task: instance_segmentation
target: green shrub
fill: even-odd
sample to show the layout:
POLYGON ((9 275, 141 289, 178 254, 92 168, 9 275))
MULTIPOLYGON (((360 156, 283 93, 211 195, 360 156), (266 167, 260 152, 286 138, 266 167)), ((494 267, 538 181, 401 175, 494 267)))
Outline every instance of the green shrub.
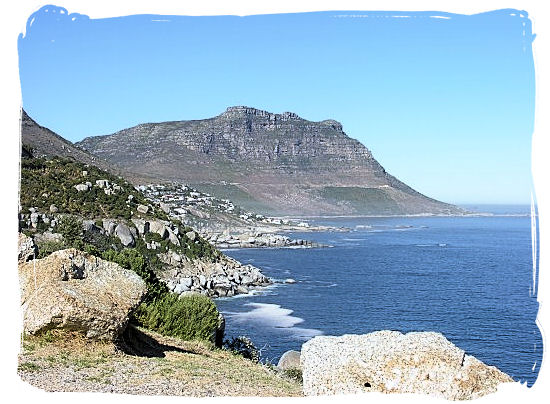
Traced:
POLYGON ((134 319, 139 325, 167 336, 173 336, 185 340, 194 340, 213 341, 218 325, 218 319, 219 313, 214 303, 208 297, 200 295, 190 295, 181 297, 173 293, 167 293, 161 298, 155 300, 149 303, 142 303, 134 313, 134 319))
POLYGON ((64 242, 60 241, 46 241, 37 245, 38 251, 37 258, 41 259, 47 256, 56 251, 61 250, 67 248, 67 247, 64 242))
POLYGON ((59 232, 63 237, 67 245, 74 246, 78 241, 82 241, 83 230, 82 225, 82 221, 75 216, 69 215, 67 216, 63 216, 59 221, 56 227, 57 232, 59 232))
POLYGON ((303 377, 302 370, 297 368, 289 368, 291 369, 287 369, 283 370, 283 374, 287 377, 293 380, 295 380, 301 383, 303 382, 303 377))
POLYGON ((242 336, 238 336, 240 337, 235 337, 229 340, 224 341, 224 347, 229 350, 236 354, 240 355, 255 362, 259 362, 260 358, 259 351, 249 338, 242 336))

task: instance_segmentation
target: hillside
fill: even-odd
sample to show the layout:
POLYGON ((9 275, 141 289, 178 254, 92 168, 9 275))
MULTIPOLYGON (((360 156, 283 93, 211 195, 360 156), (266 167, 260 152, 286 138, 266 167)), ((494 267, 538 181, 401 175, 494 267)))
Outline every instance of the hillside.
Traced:
POLYGON ((209 119, 142 124, 110 135, 86 138, 75 145, 97 156, 133 172, 150 175, 160 181, 181 181, 220 198, 226 198, 243 207, 257 212, 300 215, 315 214, 361 214, 384 215, 407 214, 461 214, 460 209, 422 195, 386 172, 364 145, 346 135, 340 123, 332 120, 317 122, 308 121, 293 113, 276 114, 248 107, 230 107, 220 115, 209 119))
POLYGON ((226 396, 302 396, 301 383, 289 376, 224 349, 216 349, 210 344, 199 341, 184 341, 164 336, 142 328, 129 327, 122 341, 116 343, 91 341, 76 333, 55 332, 42 336, 25 336, 19 358, 18 373, 23 380, 36 387, 47 391, 82 392, 94 392, 147 395, 170 395, 199 397, 226 396))
MULTIPOLYGON (((119 176, 123 176, 130 181, 139 183, 149 180, 148 175, 137 175, 103 159, 93 155, 77 147, 70 142, 49 129, 39 125, 27 114, 25 110, 22 110, 21 119, 21 140, 22 144, 31 148, 35 157, 52 157, 56 156, 73 159, 79 162, 96 166, 112 174, 119 176)), ((23 153, 27 152, 24 149, 23 153)))

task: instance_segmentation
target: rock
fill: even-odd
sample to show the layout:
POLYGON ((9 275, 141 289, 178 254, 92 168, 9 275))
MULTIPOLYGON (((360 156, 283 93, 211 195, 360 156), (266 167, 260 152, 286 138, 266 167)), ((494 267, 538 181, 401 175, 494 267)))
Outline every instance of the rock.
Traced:
POLYGON ((395 331, 378 331, 366 335, 318 336, 303 344, 301 352, 301 362, 303 373, 303 390, 305 395, 352 394, 374 391, 386 393, 416 393, 432 395, 451 400, 461 400, 477 398, 489 393, 495 392, 498 384, 513 381, 510 377, 494 367, 486 365, 477 359, 468 355, 445 338, 442 334, 433 332, 413 332, 405 334, 395 331))
POLYGON ((192 231, 190 231, 186 233, 186 237, 191 241, 195 241, 195 240, 197 236, 196 232, 192 231))
POLYGON ((57 213, 59 209, 57 208, 55 204, 51 204, 49 208, 50 213, 57 213))
POLYGON ((76 190, 80 192, 83 191, 88 191, 89 188, 87 184, 78 184, 74 186, 76 190))
POLYGON ((247 294, 249 293, 249 289, 245 286, 241 285, 239 285, 235 288, 236 294, 247 294))
POLYGON ((18 242, 18 263, 20 264, 28 261, 35 258, 37 253, 37 249, 35 244, 32 238, 27 236, 23 233, 19 233, 18 242))
POLYGON ((215 344, 216 347, 221 348, 223 344, 223 340, 225 331, 225 320, 224 316, 220 313, 219 312, 218 319, 218 325, 215 331, 213 336, 213 340, 215 344))
POLYGON ((168 237, 168 231, 166 227, 162 222, 158 221, 150 221, 149 224, 150 228, 150 232, 156 233, 160 235, 162 239, 164 239, 168 237))
POLYGON ((200 276, 199 274, 199 283, 202 288, 205 288, 206 286, 207 280, 205 276, 201 274, 200 276))
POLYGON ((40 217, 39 213, 35 212, 34 212, 30 214, 30 220, 31 224, 33 227, 37 227, 38 222, 40 217))
POLYGON ((293 350, 289 350, 284 353, 279 360, 277 366, 280 370, 297 369, 301 369, 300 358, 300 352, 293 350))
POLYGON ((169 205, 165 203, 161 202, 160 205, 161 210, 165 212, 166 214, 170 213, 170 205, 169 205))
POLYGON ((192 278, 186 278, 181 278, 174 288, 174 293, 182 294, 184 292, 190 291, 191 288, 193 284, 192 278))
POLYGON ((150 227, 149 222, 142 219, 132 219, 132 221, 140 235, 144 235, 148 233, 150 229, 150 227))
POLYGON ((168 234, 168 238, 171 243, 177 246, 180 246, 180 242, 178 238, 175 233, 171 229, 167 227, 166 230, 168 234))
POLYGON ((149 210, 149 207, 145 205, 139 204, 137 208, 138 212, 142 213, 143 214, 147 214, 149 210))
POLYGON ((132 247, 135 245, 135 241, 130 229, 127 225, 123 223, 119 223, 116 227, 115 230, 115 234, 119 239, 124 246, 127 247, 132 247))
POLYGON ((102 233, 102 229, 95 225, 95 222, 92 220, 84 220, 82 223, 83 229, 85 232, 102 233))
POLYGON ((54 233, 47 231, 43 233, 38 233, 34 235, 34 240, 36 244, 49 243, 53 242, 54 243, 59 243, 63 241, 63 236, 59 233, 54 233))
POLYGON ((113 340, 119 336, 127 324, 129 313, 138 306, 147 291, 144 281, 132 271, 124 269, 115 263, 109 262, 74 249, 55 251, 47 257, 18 265, 25 333, 35 334, 53 328, 60 328, 84 332, 88 338, 113 340))
POLYGON ((97 186, 101 188, 108 188, 109 186, 109 181, 104 179, 100 179, 95 181, 96 185, 97 186))
POLYGON ((102 221, 103 227, 104 229, 107 234, 107 235, 111 236, 114 234, 116 226, 116 221, 109 219, 105 219, 102 221))
POLYGON ((82 176, 87 176, 88 175, 88 171, 84 170, 82 172, 82 176))

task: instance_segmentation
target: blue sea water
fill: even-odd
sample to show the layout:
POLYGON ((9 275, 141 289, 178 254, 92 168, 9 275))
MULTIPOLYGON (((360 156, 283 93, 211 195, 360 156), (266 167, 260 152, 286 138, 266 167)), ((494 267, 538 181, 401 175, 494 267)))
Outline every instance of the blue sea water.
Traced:
POLYGON ((315 219, 309 222, 351 228, 346 232, 294 233, 292 237, 309 239, 333 246, 329 248, 303 249, 242 249, 226 251, 227 255, 261 268, 265 274, 278 281, 291 278, 297 281, 293 284, 279 282, 256 294, 216 300, 217 307, 226 316, 226 337, 246 335, 261 349, 263 359, 276 363, 282 353, 290 349, 298 350, 305 341, 317 335, 334 335, 366 333, 378 330, 421 331, 439 331, 456 345, 488 364, 496 366, 517 380, 532 385, 536 380, 542 358, 542 338, 535 322, 538 306, 533 265, 531 220, 528 207, 517 209, 492 209, 502 215, 473 217, 416 217, 315 219))

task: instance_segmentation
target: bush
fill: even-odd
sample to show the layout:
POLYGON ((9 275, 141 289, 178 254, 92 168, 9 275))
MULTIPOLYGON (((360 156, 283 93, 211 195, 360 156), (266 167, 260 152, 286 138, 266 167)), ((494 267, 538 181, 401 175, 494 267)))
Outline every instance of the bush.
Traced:
POLYGON ((38 251, 37 258, 40 259, 45 257, 56 251, 61 250, 67 248, 67 247, 64 242, 58 241, 46 241, 37 245, 38 251))
POLYGON ((184 340, 201 340, 214 342, 214 338, 218 327, 218 319, 219 313, 214 303, 208 297, 200 295, 191 295, 181 297, 173 293, 167 293, 161 298, 155 300, 149 303, 142 303, 138 308, 134 314, 134 319, 139 325, 167 336, 172 336, 180 338, 184 340))
POLYGON ((287 377, 291 379, 297 381, 301 383, 303 382, 303 377, 302 370, 297 368, 289 368, 291 369, 287 369, 283 370, 283 374, 287 377))
POLYGON ((55 229, 62 235, 64 239, 66 244, 70 246, 74 246, 75 248, 82 247, 81 245, 76 246, 75 244, 79 244, 82 243, 83 228, 82 227, 82 221, 75 216, 67 215, 69 216, 63 216, 59 221, 55 229))
POLYGON ((255 362, 259 362, 260 358, 260 355, 258 350, 255 346, 250 339, 244 336, 241 336, 224 341, 224 347, 229 350, 236 354, 240 355, 255 362))

